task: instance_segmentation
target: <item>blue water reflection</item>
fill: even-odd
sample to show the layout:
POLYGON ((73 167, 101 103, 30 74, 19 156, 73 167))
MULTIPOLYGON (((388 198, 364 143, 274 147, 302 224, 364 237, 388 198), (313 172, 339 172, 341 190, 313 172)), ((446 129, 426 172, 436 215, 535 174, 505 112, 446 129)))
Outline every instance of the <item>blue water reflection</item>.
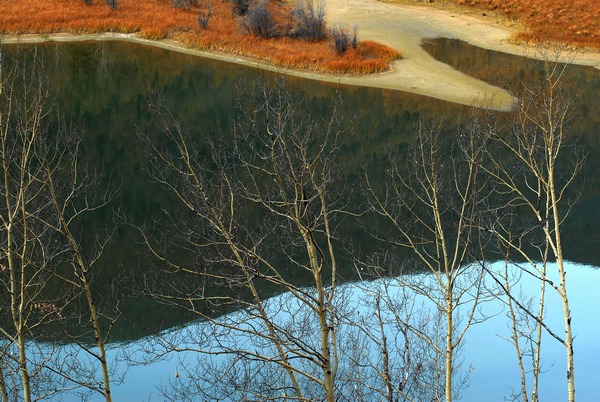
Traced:
MULTIPOLYGON (((501 401, 520 390, 520 376, 514 348, 506 339, 510 337, 510 324, 506 314, 507 309, 502 301, 496 299, 482 303, 480 314, 489 318, 471 327, 467 333, 462 356, 464 360, 461 370, 470 372, 470 386, 461 392, 461 401, 501 401)), ((600 283, 600 268, 568 263, 567 274, 575 342, 577 400, 593 402, 597 400, 597 383, 600 370, 600 346, 597 337, 600 332, 600 294, 598 290, 600 283)), ((170 383, 185 380, 185 365, 194 365, 199 355, 193 352, 170 353, 166 358, 147 365, 130 367, 123 383, 114 389, 115 400, 163 400, 158 388, 162 386, 168 387, 170 383)), ((540 377, 540 401, 560 401, 566 398, 564 347, 545 333, 542 348, 542 364, 543 372, 540 377)), ((560 300, 556 292, 547 290, 546 323, 558 334, 564 333, 560 300)), ((368 314, 367 308, 360 302, 367 289, 364 282, 344 286, 343 293, 351 310, 368 314)), ((113 356, 136 351, 132 357, 142 360, 147 357, 143 354, 150 349, 157 351, 152 339, 147 339, 112 350, 113 356)), ((539 293, 539 282, 523 274, 512 289, 519 289, 522 294, 537 300, 539 293)), ((176 339, 193 339, 195 333, 202 331, 203 323, 194 323, 170 333, 176 339)), ((431 302, 421 296, 417 296, 417 305, 423 302, 421 312, 430 311, 433 307, 431 302)), ((549 269, 551 280, 556 281, 556 264, 550 264, 549 269)), ((504 263, 496 263, 491 266, 496 272, 503 269, 504 263)), ((368 290, 372 291, 374 283, 368 283, 368 290)), ((488 285, 492 288, 493 281, 487 278, 488 285)), ((395 287, 395 291, 400 292, 401 287, 395 287)), ((290 317, 277 317, 284 320, 290 317)))

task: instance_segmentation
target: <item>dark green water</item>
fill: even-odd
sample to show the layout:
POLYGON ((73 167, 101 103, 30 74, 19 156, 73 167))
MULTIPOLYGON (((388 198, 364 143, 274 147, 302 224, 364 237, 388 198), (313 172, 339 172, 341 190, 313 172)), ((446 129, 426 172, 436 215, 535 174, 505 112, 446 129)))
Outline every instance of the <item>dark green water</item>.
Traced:
MULTIPOLYGON (((148 93, 158 93, 184 126, 189 127, 191 136, 227 137, 230 133, 234 102, 240 87, 264 77, 264 72, 231 64, 206 60, 145 46, 116 42, 83 42, 4 47, 3 52, 7 58, 30 57, 34 52, 45 61, 52 93, 56 94, 56 108, 84 130, 83 160, 101 174, 100 185, 119 192, 109 207, 95 214, 85 227, 92 240, 96 231, 113 223, 115 209, 129 221, 152 228, 162 212, 173 207, 173 197, 151 181, 146 171, 147 163, 137 131, 141 129, 153 133, 153 114, 148 110, 148 93)), ((354 119, 353 132, 346 140, 342 149, 348 191, 352 193, 352 184, 359 181, 363 166, 368 166, 375 180, 389 150, 405 148, 411 141, 414 123, 424 114, 443 121, 444 131, 451 141, 460 117, 468 115, 468 108, 424 97, 386 90, 345 87, 304 80, 289 78, 288 87, 302 94, 308 116, 326 116, 331 110, 334 96, 340 95, 345 113, 354 119)), ((600 253, 596 249, 600 236, 600 182, 598 177, 600 158, 600 104, 597 98, 600 88, 600 72, 578 67, 571 70, 567 79, 578 96, 577 114, 572 124, 581 136, 588 154, 588 161, 575 187, 584 188, 583 196, 565 230, 565 247, 568 259, 600 266, 600 253)), ((533 63, 528 60, 477 49, 456 41, 438 40, 425 45, 435 57, 469 74, 496 84, 505 77, 518 77, 533 63)), ((115 284, 106 278, 121 278, 125 281, 141 281, 150 266, 150 262, 136 232, 121 224, 101 262, 101 273, 97 279, 105 291, 115 284)), ((120 320, 115 339, 126 339, 183 322, 187 318, 135 296, 124 305, 125 320, 120 320)), ((360 231, 349 229, 349 235, 357 236, 355 243, 365 242, 360 231)))
MULTIPOLYGON (((600 70, 591 67, 571 66, 567 67, 564 74, 564 85, 570 96, 574 97, 574 103, 571 109, 572 115, 568 128, 578 139, 587 154, 587 158, 572 191, 582 191, 582 197, 574 207, 570 217, 564 228, 565 247, 567 258, 573 261, 600 266, 600 252, 597 246, 600 242, 600 232, 596 229, 600 228, 600 70)), ((458 40, 441 38, 423 43, 424 48, 437 59, 464 73, 502 87, 519 88, 522 82, 527 84, 541 69, 543 62, 497 52, 493 52, 472 46, 458 40)))

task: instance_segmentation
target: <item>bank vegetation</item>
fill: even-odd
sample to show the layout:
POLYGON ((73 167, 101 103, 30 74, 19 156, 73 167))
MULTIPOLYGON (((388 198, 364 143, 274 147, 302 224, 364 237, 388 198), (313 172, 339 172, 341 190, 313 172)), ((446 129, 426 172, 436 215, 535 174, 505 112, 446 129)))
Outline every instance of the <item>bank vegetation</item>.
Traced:
MULTIPOLYGON (((426 2, 443 7, 457 7, 461 10, 471 12, 475 11, 484 17, 495 16, 512 25, 517 25, 517 32, 512 36, 515 41, 535 44, 540 43, 552 43, 571 46, 578 49, 586 49, 596 50, 600 49, 600 4, 595 0, 573 0, 569 1, 555 0, 449 0, 435 1, 431 0, 426 2)), ((391 1, 405 3, 407 0, 393 0, 391 1)), ((413 4, 421 4, 420 0, 416 3, 410 0, 413 4)))
POLYGON ((265 61, 281 67, 327 72, 361 74, 380 72, 389 69, 392 61, 402 56, 398 51, 371 41, 359 41, 357 27, 341 27, 333 24, 329 30, 325 20, 324 4, 316 0, 303 0, 294 4, 271 0, 258 1, 242 0, 174 0, 143 1, 125 0, 20 0, 0 2, 0 35, 68 33, 72 34, 93 33, 115 33, 134 34, 142 38, 152 40, 175 40, 192 48, 222 52, 265 61))

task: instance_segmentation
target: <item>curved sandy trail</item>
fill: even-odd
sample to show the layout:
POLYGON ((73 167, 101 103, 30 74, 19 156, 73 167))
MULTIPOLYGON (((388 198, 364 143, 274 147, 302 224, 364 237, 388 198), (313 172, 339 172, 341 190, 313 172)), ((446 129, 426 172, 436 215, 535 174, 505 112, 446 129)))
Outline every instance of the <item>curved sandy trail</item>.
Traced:
MULTIPOLYGON (((118 40, 131 41, 230 62, 242 64, 304 78, 351 85, 375 87, 411 92, 461 104, 481 106, 501 110, 509 110, 514 101, 513 97, 506 91, 461 73, 435 59, 422 49, 421 44, 424 39, 440 37, 456 38, 486 49, 539 58, 532 50, 508 42, 507 38, 515 31, 509 28, 495 24, 484 17, 476 17, 430 7, 383 3, 377 0, 326 0, 326 23, 331 27, 338 23, 351 31, 354 24, 358 25, 359 40, 367 39, 386 44, 403 52, 404 59, 394 62, 392 71, 378 74, 363 76, 337 75, 277 68, 263 61, 228 54, 190 49, 177 42, 166 40, 157 42, 142 39, 131 34, 71 35, 66 34, 44 35, 26 35, 2 38, 4 43, 55 41, 101 40, 118 40)), ((600 68, 600 53, 589 53, 563 56, 563 60, 600 68)))
POLYGON ((449 66, 434 59, 421 46, 422 40, 427 38, 444 37, 467 39, 462 34, 477 35, 491 35, 495 38, 503 38, 510 34, 506 29, 482 23, 471 24, 471 17, 459 16, 441 10, 381 3, 374 0, 327 0, 326 12, 329 25, 338 23, 351 28, 355 22, 358 26, 359 39, 366 39, 378 41, 403 52, 404 58, 394 63, 392 72, 359 78, 350 77, 339 80, 343 83, 374 86, 402 90, 468 105, 476 104, 504 110, 509 109, 514 99, 506 91, 461 73, 449 66))
MULTIPOLYGON (((370 39, 390 46, 403 52, 405 58, 395 63, 393 72, 361 78, 350 78, 339 80, 344 83, 399 89, 462 104, 484 106, 502 110, 509 109, 514 100, 506 91, 461 73, 447 65, 436 60, 423 50, 421 44, 424 39, 442 37, 461 39, 478 47, 520 55, 540 57, 531 50, 506 41, 514 31, 509 28, 495 24, 483 17, 476 17, 458 14, 454 12, 421 6, 412 6, 384 3, 374 0, 327 0, 326 11, 329 25, 339 23, 350 29, 357 23, 359 39, 370 39)), ((589 53, 577 55, 577 63, 600 67, 600 53, 589 53)), ((562 59, 572 61, 566 53, 562 59)))

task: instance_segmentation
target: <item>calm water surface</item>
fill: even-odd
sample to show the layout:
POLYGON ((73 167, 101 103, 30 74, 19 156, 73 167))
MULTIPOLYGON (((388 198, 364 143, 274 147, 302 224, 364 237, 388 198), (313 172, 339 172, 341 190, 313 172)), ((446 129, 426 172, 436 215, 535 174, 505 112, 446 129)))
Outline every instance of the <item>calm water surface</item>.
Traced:
MULTIPOLYGON (((160 95, 169 107, 191 131, 192 136, 227 136, 231 129, 234 101, 242 87, 263 77, 266 73, 245 67, 202 59, 145 46, 115 42, 85 42, 4 47, 6 57, 40 57, 44 59, 59 110, 84 129, 85 135, 83 145, 84 159, 102 173, 101 184, 119 189, 119 195, 112 206, 125 212, 130 220, 151 226, 160 210, 172 204, 172 197, 149 180, 137 130, 153 131, 152 115, 148 108, 148 94, 152 92, 160 95)), ((420 116, 431 116, 442 121, 445 133, 450 140, 462 116, 468 115, 468 108, 420 96, 385 90, 345 87, 290 78, 287 86, 301 93, 310 109, 309 115, 327 115, 332 108, 332 97, 340 95, 347 115, 354 118, 354 131, 343 146, 343 158, 348 161, 346 173, 348 183, 355 182, 367 163, 371 172, 377 172, 388 150, 405 148, 411 141, 413 126, 420 116)), ((588 154, 588 160, 574 188, 583 188, 583 196, 565 227, 565 248, 568 259, 576 263, 600 265, 600 161, 600 71, 589 68, 572 67, 567 77, 569 88, 577 97, 577 106, 571 126, 578 134, 588 154)), ((579 267, 570 286, 577 290, 574 312, 580 360, 581 398, 592 402, 594 373, 600 372, 598 344, 590 335, 599 333, 597 312, 599 279, 596 271, 579 267)), ((457 41, 440 39, 424 45, 438 59, 466 73, 497 85, 512 77, 521 77, 536 64, 527 59, 481 50, 457 41)), ((505 381, 505 372, 516 372, 510 353, 488 347, 488 340, 500 345, 496 333, 505 330, 492 326, 474 329, 467 346, 475 371, 471 387, 462 400, 500 400, 483 396, 508 394, 510 386, 518 387, 518 379, 505 381)), ((147 333, 184 323, 190 319, 135 298, 129 302, 115 332, 115 340, 135 339, 147 333)), ((133 232, 122 226, 102 261, 103 278, 124 270, 132 273, 132 278, 143 274, 149 263, 133 232)), ((116 401, 148 398, 148 385, 140 389, 138 381, 158 383, 176 369, 176 361, 144 371, 132 369, 124 386, 115 390, 116 401)), ((103 210, 89 222, 89 233, 113 220, 112 210, 103 210)), ((551 372, 563 373, 560 357, 548 356, 551 372)), ((545 400, 557 400, 550 394, 545 400)), ((508 85, 518 85, 513 79, 508 85)))

